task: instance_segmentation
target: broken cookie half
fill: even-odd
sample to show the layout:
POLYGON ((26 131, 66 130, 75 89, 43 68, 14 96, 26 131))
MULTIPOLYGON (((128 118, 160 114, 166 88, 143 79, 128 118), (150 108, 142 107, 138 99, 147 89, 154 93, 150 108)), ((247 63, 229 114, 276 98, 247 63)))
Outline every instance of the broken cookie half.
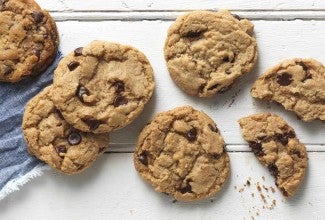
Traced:
POLYGON ((251 90, 251 95, 255 98, 270 101, 274 101, 281 104, 287 110, 294 111, 301 120, 306 121, 310 121, 316 119, 325 120, 325 67, 319 62, 313 59, 306 59, 296 58, 289 60, 285 60, 267 71, 261 76, 257 80, 254 84, 251 90))
POLYGON ((291 196, 295 194, 304 177, 308 161, 306 149, 304 145, 300 143, 292 127, 291 127, 280 117, 274 114, 268 113, 261 113, 242 118, 238 121, 240 125, 243 137, 249 144, 250 147, 255 155, 262 164, 267 167, 276 180, 276 184, 284 196, 291 196))

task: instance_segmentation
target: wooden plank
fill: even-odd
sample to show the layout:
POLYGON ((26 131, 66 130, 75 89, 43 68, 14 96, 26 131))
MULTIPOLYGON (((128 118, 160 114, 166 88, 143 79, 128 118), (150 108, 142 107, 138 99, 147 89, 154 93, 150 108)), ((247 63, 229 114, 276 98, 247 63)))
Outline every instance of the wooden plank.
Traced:
POLYGON ((325 180, 324 172, 325 166, 325 153, 309 153, 309 168, 304 183, 296 196, 290 199, 284 198, 275 187, 273 178, 269 174, 266 168, 261 166, 251 153, 230 153, 232 172, 231 177, 220 193, 211 200, 192 203, 173 202, 172 198, 163 194, 156 193, 149 184, 145 183, 138 175, 134 169, 132 159, 132 154, 105 154, 90 168, 83 173, 75 176, 66 176, 50 170, 41 178, 36 179, 22 188, 20 192, 12 194, 0 203, 0 219, 21 219, 23 215, 25 219, 147 219, 251 219, 251 217, 263 219, 320 219, 324 218, 325 202, 325 189, 322 184, 325 180), (258 181, 262 189, 262 193, 266 199, 265 204, 261 198, 256 186, 258 181), (272 211, 265 207, 270 207, 274 199, 276 204, 272 211), (250 177, 250 187, 244 185, 250 177), (275 193, 271 193, 270 186, 276 189, 275 193), (264 185, 268 190, 263 189, 264 185))
POLYGON ((183 105, 191 105, 197 109, 202 110, 208 114, 216 121, 227 144, 245 144, 242 138, 236 121, 241 117, 258 112, 268 111, 276 113, 283 117, 296 131, 298 136, 302 142, 310 144, 325 144, 325 125, 319 121, 307 123, 298 120, 294 114, 286 111, 281 107, 273 104, 269 105, 252 99, 249 93, 252 84, 259 74, 263 73, 266 69, 283 59, 291 57, 313 57, 325 63, 323 52, 325 48, 325 21, 267 21, 254 21, 255 27, 255 34, 257 38, 259 47, 259 58, 257 66, 253 72, 245 76, 233 86, 233 88, 224 94, 220 94, 208 99, 192 97, 182 92, 173 82, 170 78, 166 67, 163 55, 163 46, 170 21, 140 21, 128 22, 118 21, 84 22, 71 21, 57 22, 61 37, 61 47, 63 52, 67 53, 77 47, 88 44, 92 40, 97 39, 120 42, 133 45, 145 53, 153 66, 157 85, 153 97, 139 118, 129 126, 119 131, 111 132, 111 143, 134 144, 140 131, 146 123, 150 121, 155 113, 183 105))
POLYGON ((232 0, 221 0, 217 1, 213 0, 198 0, 194 1, 188 0, 180 1, 182 0, 143 0, 139 1, 129 0, 112 0, 108 1, 98 0, 87 1, 73 0, 66 1, 62 0, 38 0, 39 4, 43 7, 51 11, 91 11, 127 11, 142 10, 140 11, 157 10, 161 11, 168 10, 184 10, 207 9, 213 9, 226 8, 234 10, 307 10, 305 9, 316 10, 325 9, 325 2, 321 0, 306 1, 304 0, 288 1, 282 0, 264 1, 260 1, 232 0))

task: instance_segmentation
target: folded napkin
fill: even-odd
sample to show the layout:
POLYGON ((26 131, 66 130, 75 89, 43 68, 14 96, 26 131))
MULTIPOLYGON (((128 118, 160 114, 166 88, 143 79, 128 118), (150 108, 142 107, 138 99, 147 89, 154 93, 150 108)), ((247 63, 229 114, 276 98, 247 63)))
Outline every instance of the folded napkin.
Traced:
POLYGON ((25 79, 17 83, 6 83, 0 82, 0 201, 10 193, 19 190, 19 187, 35 177, 42 175, 42 171, 48 167, 45 164, 29 154, 26 147, 21 127, 25 104, 46 86, 52 83, 53 76, 53 72, 62 56, 61 52, 58 52, 56 59, 53 63, 44 73, 37 76, 33 76, 25 79))

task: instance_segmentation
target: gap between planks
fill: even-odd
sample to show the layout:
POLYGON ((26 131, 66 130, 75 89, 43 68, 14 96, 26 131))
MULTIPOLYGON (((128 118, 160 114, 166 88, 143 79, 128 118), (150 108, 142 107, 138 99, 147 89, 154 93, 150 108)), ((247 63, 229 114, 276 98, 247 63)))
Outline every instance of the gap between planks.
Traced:
MULTIPOLYGON (((135 144, 131 143, 123 143, 125 144, 117 143, 110 143, 109 147, 105 153, 133 153, 133 150, 135 146, 135 144)), ((239 153, 246 152, 251 152, 251 150, 248 145, 238 144, 226 144, 226 148, 227 152, 239 153)), ((308 152, 325 152, 325 145, 313 144, 305 144, 306 147, 308 152)))
MULTIPOLYGON (((180 15, 189 11, 121 11, 73 11, 70 10, 66 11, 50 11, 52 15, 56 21, 106 21, 110 20, 127 21, 157 20, 168 21, 174 20, 180 15)), ((276 11, 270 10, 263 10, 253 11, 247 10, 239 11, 235 10, 231 12, 245 18, 252 20, 262 20, 277 21, 304 20, 308 21, 313 20, 325 20, 325 10, 293 10, 295 11, 287 10, 276 11)))

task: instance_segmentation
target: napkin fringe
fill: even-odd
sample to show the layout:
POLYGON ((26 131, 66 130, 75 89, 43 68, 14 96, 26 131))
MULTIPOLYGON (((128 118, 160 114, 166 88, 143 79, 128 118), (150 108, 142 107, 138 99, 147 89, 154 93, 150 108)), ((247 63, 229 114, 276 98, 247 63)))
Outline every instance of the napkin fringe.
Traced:
POLYGON ((0 201, 5 198, 5 197, 11 193, 19 190, 19 188, 31 180, 42 175, 44 171, 49 169, 49 167, 43 164, 39 164, 30 171, 24 175, 11 180, 1 189, 0 194, 0 201))

